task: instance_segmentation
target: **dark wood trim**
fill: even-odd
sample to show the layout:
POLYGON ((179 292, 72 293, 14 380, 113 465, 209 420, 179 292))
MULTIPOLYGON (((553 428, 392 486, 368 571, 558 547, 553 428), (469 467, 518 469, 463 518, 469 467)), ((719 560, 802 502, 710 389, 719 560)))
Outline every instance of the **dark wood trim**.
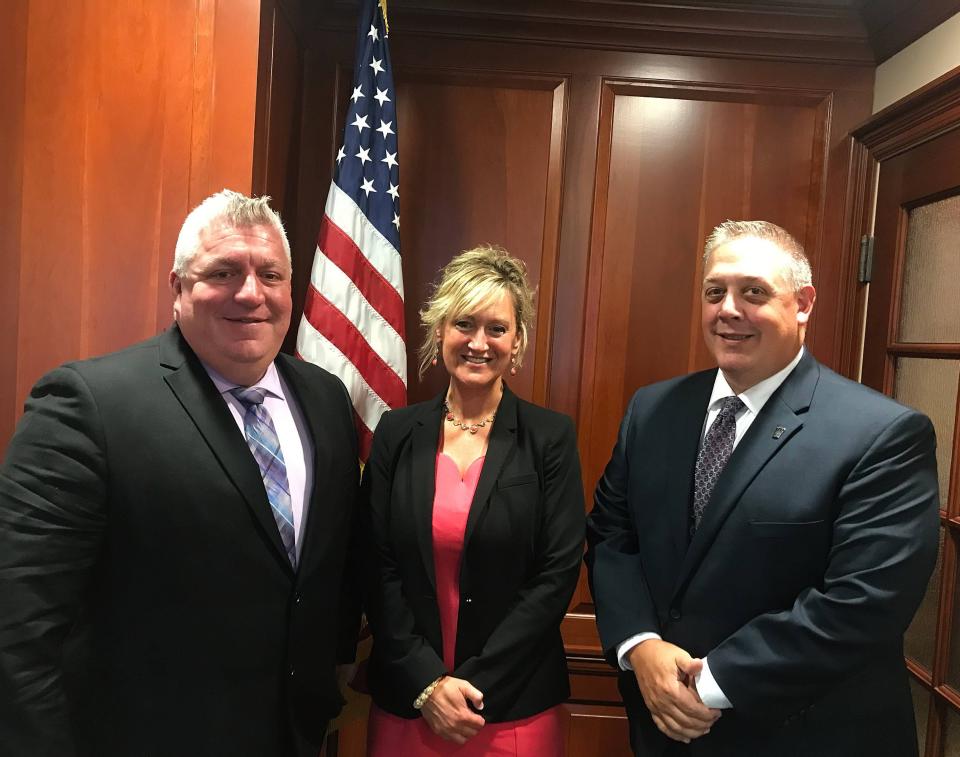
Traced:
POLYGON ((923 343, 900 343, 894 342, 889 344, 888 351, 892 357, 912 357, 936 359, 960 359, 960 344, 935 343, 931 344, 923 343))
MULTIPOLYGON (((684 54, 874 66, 875 57, 856 3, 847 0, 833 2, 761 3, 736 3, 702 0, 687 2, 613 2, 601 0, 461 0, 394 0, 389 9, 390 27, 403 30, 404 35, 419 34, 456 39, 506 41, 579 48, 684 54)), ((326 0, 311 14, 319 29, 341 31, 355 28, 356 0, 326 0)))
POLYGON ((901 0, 863 0, 860 5, 862 19, 878 64, 888 59, 955 14, 960 11, 960 3, 956 0, 928 0, 906 3, 901 0))
POLYGON ((885 108, 851 131, 852 137, 869 149, 871 155, 878 161, 886 160, 960 126, 960 67, 956 67, 908 96, 885 108))

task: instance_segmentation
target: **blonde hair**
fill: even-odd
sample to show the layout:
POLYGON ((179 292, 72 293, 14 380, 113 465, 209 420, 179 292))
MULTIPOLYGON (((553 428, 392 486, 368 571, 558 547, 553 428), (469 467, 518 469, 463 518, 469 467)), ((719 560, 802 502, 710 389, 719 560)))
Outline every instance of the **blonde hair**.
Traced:
POLYGON ((710 256, 718 247, 741 238, 749 237, 767 241, 773 244, 789 258, 790 262, 784 271, 784 279, 796 294, 804 287, 812 285, 812 274, 810 264, 802 246, 792 235, 781 227, 768 221, 739 221, 727 220, 714 228, 706 240, 703 258, 703 270, 707 271, 710 256))
POLYGON ((527 282, 525 263, 498 246, 483 245, 456 255, 442 270, 440 280, 420 312, 420 319, 425 332, 419 351, 419 374, 421 378, 438 354, 438 331, 455 318, 473 313, 489 305, 504 292, 509 293, 514 306, 518 343, 515 364, 520 368, 528 340, 528 333, 532 328, 534 316, 534 292, 527 282))
POLYGON ((202 242, 201 237, 204 232, 221 223, 234 229, 245 229, 255 226, 266 226, 274 228, 279 235, 287 261, 291 260, 290 246, 280 216, 269 206, 270 196, 263 196, 253 198, 231 190, 225 189, 208 197, 189 213, 182 226, 176 243, 173 270, 179 276, 185 276, 188 265, 200 249, 202 242))

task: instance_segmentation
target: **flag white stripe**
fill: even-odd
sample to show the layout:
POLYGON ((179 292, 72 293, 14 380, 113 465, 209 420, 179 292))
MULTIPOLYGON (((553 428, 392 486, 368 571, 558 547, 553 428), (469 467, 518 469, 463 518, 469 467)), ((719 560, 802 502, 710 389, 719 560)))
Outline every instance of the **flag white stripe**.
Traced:
POLYGON ((407 378, 407 359, 404 341, 384 318, 366 299, 350 278, 317 247, 311 274, 311 285, 348 319, 363 335, 372 348, 380 357, 406 384, 407 378))
POLYGON ((325 209, 326 216, 353 241, 367 259, 381 274, 399 294, 403 298, 403 285, 400 254, 393 246, 376 228, 362 212, 350 196, 332 181, 325 209))
POLYGON ((304 318, 300 323, 297 342, 299 353, 303 359, 323 367, 338 377, 345 384, 357 412, 369 430, 375 429, 381 415, 391 408, 370 387, 352 362, 319 332, 304 318))

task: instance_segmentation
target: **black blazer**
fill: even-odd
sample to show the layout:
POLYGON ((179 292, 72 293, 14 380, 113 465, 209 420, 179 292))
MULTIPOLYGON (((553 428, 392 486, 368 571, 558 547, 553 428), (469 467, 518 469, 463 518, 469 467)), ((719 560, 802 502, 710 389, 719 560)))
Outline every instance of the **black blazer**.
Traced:
MULTIPOLYGON (((927 417, 825 369, 807 353, 750 426, 720 477, 699 529, 688 545, 688 517, 695 460, 715 369, 644 387, 630 401, 611 460, 598 485, 588 525, 588 561, 601 641, 613 665, 616 645, 635 633, 651 629, 696 657, 706 656, 717 682, 732 704, 707 735, 691 743, 691 755, 749 755, 753 757, 906 757, 917 752, 914 719, 902 653, 902 635, 921 600, 938 552, 938 503, 934 432, 927 417)), ((668 744, 647 713, 633 674, 626 671, 619 679, 630 717, 634 749, 641 754, 660 755, 668 744)))
POLYGON ((483 716, 492 723, 528 717, 563 701, 569 694, 567 668, 559 627, 576 585, 584 535, 583 492, 573 424, 568 417, 524 401, 505 388, 490 435, 487 454, 467 521, 460 579, 460 607, 454 670, 443 665, 440 621, 436 597, 432 541, 432 512, 443 394, 431 401, 386 413, 378 424, 364 480, 369 489, 376 563, 369 613, 374 642, 368 673, 374 701, 384 710, 409 719, 419 715, 412 702, 429 683, 445 672, 469 681, 485 694, 483 716))
POLYGON ((342 706, 334 673, 336 657, 353 658, 357 610, 345 565, 358 484, 357 446, 350 405, 341 381, 319 368, 281 355, 276 362, 304 415, 314 447, 314 479, 298 572, 287 561, 257 466, 224 401, 176 327, 158 337, 115 354, 63 366, 41 379, 33 390, 0 474, 0 753, 6 755, 257 755, 289 754, 292 742, 318 747, 326 723, 342 706))

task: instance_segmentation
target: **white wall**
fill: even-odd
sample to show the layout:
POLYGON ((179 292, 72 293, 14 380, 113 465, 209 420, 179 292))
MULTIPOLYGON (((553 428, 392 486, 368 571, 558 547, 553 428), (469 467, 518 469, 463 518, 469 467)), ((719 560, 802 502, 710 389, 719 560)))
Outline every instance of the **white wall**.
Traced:
POLYGON ((876 68, 873 112, 875 113, 916 90, 950 70, 960 65, 960 12, 929 32, 876 68))

